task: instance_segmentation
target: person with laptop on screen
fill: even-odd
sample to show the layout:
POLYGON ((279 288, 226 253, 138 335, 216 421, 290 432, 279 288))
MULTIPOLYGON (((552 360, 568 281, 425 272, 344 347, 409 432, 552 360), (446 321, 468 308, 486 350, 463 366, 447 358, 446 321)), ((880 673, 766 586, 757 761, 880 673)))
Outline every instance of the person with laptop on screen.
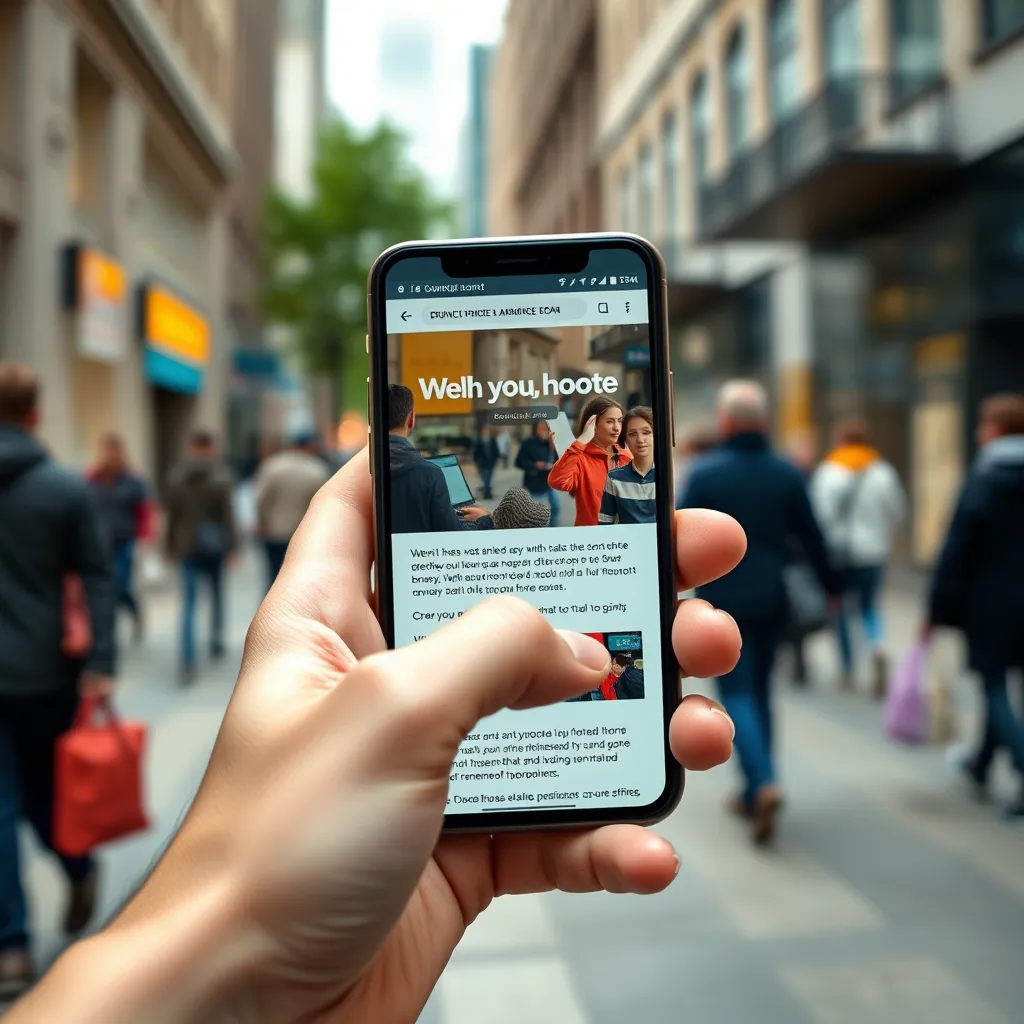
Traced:
POLYGON ((462 506, 457 511, 453 504, 443 468, 421 456, 408 438, 415 426, 414 396, 410 389, 401 385, 390 385, 389 390, 389 405, 388 412, 390 467, 392 479, 392 533, 453 532, 463 530, 493 530, 493 520, 486 509, 474 505, 462 506))

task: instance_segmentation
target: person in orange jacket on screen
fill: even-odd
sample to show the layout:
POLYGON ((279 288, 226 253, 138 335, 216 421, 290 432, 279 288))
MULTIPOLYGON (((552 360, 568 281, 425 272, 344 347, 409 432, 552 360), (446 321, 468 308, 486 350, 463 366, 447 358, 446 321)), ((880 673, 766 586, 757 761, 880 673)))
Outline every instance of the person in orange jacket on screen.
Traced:
POLYGON ((599 396, 587 402, 580 415, 577 439, 568 447, 549 472, 548 483, 554 489, 568 493, 574 498, 576 509, 575 526, 596 526, 609 470, 621 467, 633 459, 631 453, 617 443, 622 427, 624 411, 621 405, 606 396, 599 396))

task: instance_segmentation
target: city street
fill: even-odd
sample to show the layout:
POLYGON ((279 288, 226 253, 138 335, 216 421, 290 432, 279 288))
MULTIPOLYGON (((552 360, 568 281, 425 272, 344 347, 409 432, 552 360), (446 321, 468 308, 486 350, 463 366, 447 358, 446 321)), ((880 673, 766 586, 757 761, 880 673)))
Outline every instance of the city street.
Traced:
MULTIPOLYGON (((680 879, 658 898, 558 894, 500 899, 471 929, 422 1017, 422 1024, 601 1024, 620 1021, 791 1024, 1005 1024, 1018 1019, 1024 986, 1019 954, 1024 945, 1024 832, 999 821, 991 809, 974 805, 946 766, 944 750, 904 751, 882 739, 878 707, 865 696, 837 693, 829 638, 821 636, 811 646, 815 683, 808 692, 796 692, 781 675, 784 783, 789 797, 780 842, 771 852, 756 852, 722 806, 734 783, 732 766, 690 778, 681 809, 659 829, 676 843, 684 861, 680 879)), ((109 914, 130 895, 176 827, 195 790, 233 683, 248 618, 254 610, 261 566, 250 558, 231 579, 229 660, 205 671, 193 689, 179 690, 174 675, 175 600, 171 592, 151 599, 152 634, 142 649, 127 651, 119 704, 125 716, 145 718, 152 725, 148 788, 155 829, 142 837, 114 845, 103 852, 103 912, 109 914)), ((33 848, 29 868, 40 957, 45 963, 62 948, 57 926, 63 898, 54 866, 33 848)), ((915 600, 893 589, 887 599, 897 651, 908 643, 917 618, 915 600)), ((974 729, 971 685, 965 679, 955 687, 963 735, 974 729)))

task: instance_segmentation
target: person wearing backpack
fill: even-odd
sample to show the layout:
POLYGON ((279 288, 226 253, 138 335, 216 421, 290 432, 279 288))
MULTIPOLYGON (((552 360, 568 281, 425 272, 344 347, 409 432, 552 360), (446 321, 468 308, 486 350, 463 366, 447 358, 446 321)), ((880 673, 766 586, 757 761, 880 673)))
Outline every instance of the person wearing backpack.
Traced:
POLYGON ((853 689, 855 677, 855 659, 848 612, 851 604, 856 603, 873 659, 873 694, 880 699, 886 694, 889 667, 884 651, 884 625, 878 601, 895 534, 906 516, 906 497, 896 471, 871 444, 868 423, 858 418, 839 422, 834 433, 834 447, 814 473, 811 483, 812 501, 840 579, 844 597, 835 620, 842 667, 842 688, 853 689))
POLYGON ((166 553, 169 559, 181 564, 183 593, 180 663, 182 684, 192 683, 196 672, 195 613, 200 581, 204 581, 211 592, 211 657, 216 660, 224 656, 223 630, 224 624, 223 579, 225 564, 238 548, 238 537, 233 508, 233 476, 219 457, 215 440, 210 431, 198 430, 192 435, 187 456, 169 475, 166 497, 167 527, 165 541, 166 553))

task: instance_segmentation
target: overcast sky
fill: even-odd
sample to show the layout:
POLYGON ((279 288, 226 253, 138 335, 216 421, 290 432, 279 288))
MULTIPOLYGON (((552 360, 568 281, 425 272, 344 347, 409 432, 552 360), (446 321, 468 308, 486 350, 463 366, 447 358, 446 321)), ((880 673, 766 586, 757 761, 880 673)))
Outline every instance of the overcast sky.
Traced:
POLYGON ((473 43, 493 43, 498 39, 507 0, 328 0, 327 55, 328 93, 334 105, 355 125, 370 126, 383 115, 407 130, 412 138, 414 159, 425 169, 437 187, 450 196, 457 186, 461 135, 468 105, 469 51, 473 43))

